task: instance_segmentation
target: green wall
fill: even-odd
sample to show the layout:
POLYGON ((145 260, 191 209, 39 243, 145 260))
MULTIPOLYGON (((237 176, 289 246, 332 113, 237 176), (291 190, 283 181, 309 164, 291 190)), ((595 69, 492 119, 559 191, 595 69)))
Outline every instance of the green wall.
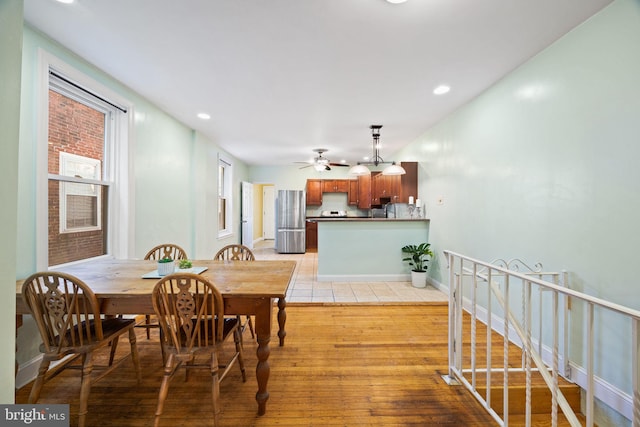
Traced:
MULTIPOLYGON (((426 201, 427 216, 431 218, 430 241, 438 255, 430 271, 433 278, 446 284, 446 263, 441 251, 448 249, 483 260, 519 258, 529 263, 542 262, 546 271, 569 270, 572 288, 636 309, 640 309, 640 285, 636 271, 638 239, 640 235, 640 169, 637 164, 640 154, 640 0, 617 0, 431 129, 393 158, 420 161, 419 186, 420 197, 426 201), (441 195, 444 201, 441 206, 435 202, 441 195)), ((603 320, 599 318, 595 333, 606 351, 596 355, 597 374, 623 390, 630 391, 630 372, 612 359, 612 355, 629 354, 629 326, 618 319, 603 320)), ((581 344, 584 330, 574 311, 573 343, 581 344)), ((571 358, 582 364, 583 355, 575 351, 571 358)))
POLYGON ((0 159, 0 193, 2 201, 0 208, 0 233, 3 243, 0 247, 0 280, 5 293, 0 303, 0 323, 6 326, 0 331, 0 340, 3 344, 0 354, 0 383, 4 385, 0 391, 0 403, 9 404, 14 402, 14 390, 15 297, 15 271, 16 255, 15 251, 17 214, 15 207, 17 202, 19 125, 22 36, 23 1, 0 0, 0 83, 0 137, 2 152, 0 159))
MULTIPOLYGON (((6 156, 0 161, 8 163, 6 174, 19 164, 19 180, 13 180, 13 190, 18 190, 17 209, 17 248, 11 259, 10 279, 13 299, 16 278, 23 278, 36 270, 36 183, 39 176, 35 163, 38 131, 38 106, 37 102, 38 58, 41 50, 51 54, 131 103, 130 172, 131 226, 129 230, 130 248, 129 257, 143 257, 147 250, 159 243, 169 241, 177 243, 184 247, 191 258, 210 258, 225 244, 238 242, 240 234, 240 182, 249 178, 248 166, 222 150, 212 141, 180 122, 111 77, 32 28, 25 26, 22 48, 22 86, 11 106, 16 109, 21 105, 19 153, 19 161, 6 156), (217 210, 217 173, 218 157, 221 153, 233 162, 233 189, 234 234, 222 239, 218 239, 217 210)), ((17 361, 24 367, 39 354, 37 332, 28 316, 18 336, 17 361)), ((22 34, 21 16, 12 20, 22 34)), ((18 66, 14 88, 20 88, 18 66)), ((12 309, 4 312, 14 313, 15 302, 7 300, 12 309)), ((7 205, 13 212, 15 225, 15 203, 7 205)), ((17 63, 20 63, 20 43, 18 43, 17 63)), ((11 374, 13 377, 13 351, 11 357, 11 374)), ((17 126, 17 115, 13 123, 17 126)), ((12 234, 16 227, 11 226, 12 234)))

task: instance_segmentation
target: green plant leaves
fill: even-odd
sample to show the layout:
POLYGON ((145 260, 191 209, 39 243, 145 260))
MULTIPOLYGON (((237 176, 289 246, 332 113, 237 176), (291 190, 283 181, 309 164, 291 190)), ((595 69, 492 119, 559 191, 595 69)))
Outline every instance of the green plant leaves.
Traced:
POLYGON ((403 258, 403 262, 404 261, 408 262, 411 267, 413 271, 424 271, 428 268, 426 264, 433 255, 433 253, 430 249, 430 243, 422 243, 418 245, 407 245, 402 248, 402 252, 410 254, 410 256, 403 258))

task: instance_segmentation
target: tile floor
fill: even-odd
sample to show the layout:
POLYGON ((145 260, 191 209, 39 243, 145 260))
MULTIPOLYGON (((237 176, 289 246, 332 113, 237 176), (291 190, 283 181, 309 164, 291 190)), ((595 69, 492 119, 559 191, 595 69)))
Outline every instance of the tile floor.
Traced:
POLYGON ((287 302, 292 303, 380 303, 411 302, 440 302, 448 300, 448 295, 430 286, 423 288, 414 288, 410 282, 318 282, 316 278, 317 266, 317 253, 293 254, 279 254, 275 251, 272 240, 264 240, 255 245, 253 251, 257 259, 292 259, 298 262, 294 275, 294 281, 288 290, 287 302))

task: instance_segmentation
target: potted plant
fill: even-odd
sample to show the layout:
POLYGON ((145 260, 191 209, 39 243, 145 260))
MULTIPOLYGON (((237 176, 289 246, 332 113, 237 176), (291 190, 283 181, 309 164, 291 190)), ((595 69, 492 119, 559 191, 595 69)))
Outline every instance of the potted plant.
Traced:
POLYGON ((179 260, 179 269, 188 269, 192 268, 192 261, 191 261, 187 259, 181 259, 183 260, 179 260))
POLYGON ((169 274, 174 273, 175 269, 175 264, 172 258, 168 257, 160 258, 157 262, 157 267, 158 275, 161 276, 165 276, 169 274))
POLYGON ((407 245, 402 248, 402 252, 409 255, 402 260, 407 261, 412 268, 411 272, 412 284, 415 287, 421 288, 426 287, 427 265, 426 265, 433 253, 430 249, 430 243, 422 243, 418 245, 407 245))

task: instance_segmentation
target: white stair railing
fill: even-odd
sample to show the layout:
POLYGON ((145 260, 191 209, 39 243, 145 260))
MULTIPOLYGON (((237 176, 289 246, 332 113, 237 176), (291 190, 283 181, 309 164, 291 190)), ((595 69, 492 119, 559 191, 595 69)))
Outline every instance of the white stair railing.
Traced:
POLYGON ((509 374, 516 371, 525 373, 525 421, 527 426, 531 426, 532 406, 532 372, 539 372, 552 395, 551 426, 558 426, 558 407, 572 426, 582 425, 559 388, 559 376, 570 377, 568 330, 584 334, 585 348, 576 350, 586 354, 585 418, 587 427, 594 426, 594 349, 594 307, 623 315, 631 322, 631 355, 625 359, 631 366, 626 367, 633 377, 633 391, 630 398, 633 403, 632 426, 640 427, 640 371, 638 364, 640 349, 640 312, 629 308, 581 293, 568 287, 568 274, 564 272, 544 272, 538 263, 532 269, 519 260, 484 262, 450 251, 445 251, 449 270, 449 368, 445 380, 450 383, 460 382, 468 389, 500 425, 509 426, 509 374), (498 413, 491 405, 491 373, 501 373, 503 377, 503 395, 502 414, 498 413), (584 331, 577 325, 570 325, 570 307, 577 302, 587 305, 584 331), (477 324, 480 320, 487 325, 486 350, 482 357, 486 366, 480 366, 477 345, 477 324), (502 363, 494 368, 492 336, 496 331, 503 336, 502 363), (522 367, 512 368, 509 358, 509 348, 515 344, 522 349, 522 367), (468 336, 463 335, 463 311, 470 314, 470 325, 468 336), (478 391, 478 374, 484 374, 486 379, 484 395, 478 391), (462 342, 470 343, 467 349, 462 342), (519 314, 515 307, 520 304, 519 314))

